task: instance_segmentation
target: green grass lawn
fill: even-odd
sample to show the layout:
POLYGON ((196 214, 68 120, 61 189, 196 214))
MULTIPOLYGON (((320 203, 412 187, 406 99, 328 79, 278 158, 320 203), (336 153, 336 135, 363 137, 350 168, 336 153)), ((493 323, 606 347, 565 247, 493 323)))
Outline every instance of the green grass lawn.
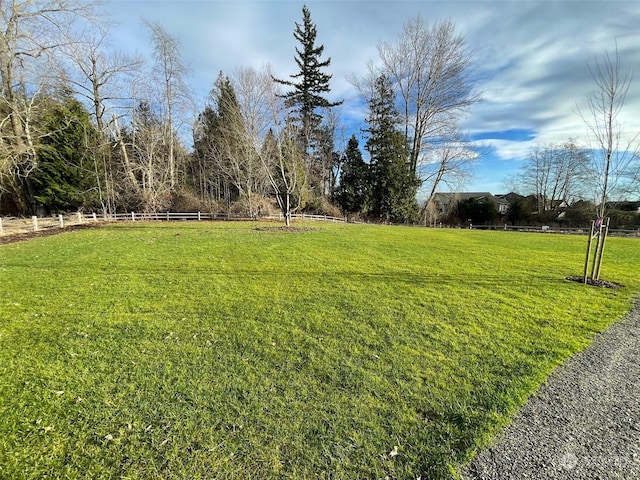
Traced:
POLYGON ((260 231, 251 223, 191 223, 121 224, 0 246, 0 478, 260 478, 403 479, 456 477, 456 470, 508 423, 510 417, 551 371, 629 309, 640 288, 640 244, 638 240, 613 238, 608 241, 601 277, 625 285, 622 289, 601 289, 563 280, 565 276, 582 274, 586 237, 353 225, 313 224, 313 230, 300 232, 260 231))

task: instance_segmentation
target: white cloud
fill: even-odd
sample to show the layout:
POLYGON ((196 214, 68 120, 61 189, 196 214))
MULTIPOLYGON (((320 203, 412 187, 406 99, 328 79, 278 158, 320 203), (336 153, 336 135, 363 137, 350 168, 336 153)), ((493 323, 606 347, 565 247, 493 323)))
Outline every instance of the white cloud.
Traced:
MULTIPOLYGON (((569 137, 584 138, 586 127, 576 112, 576 104, 584 104, 589 92, 595 88, 587 64, 608 49, 612 54, 617 43, 622 60, 629 65, 639 64, 640 56, 637 46, 640 35, 637 30, 637 24, 640 19, 640 4, 629 2, 508 2, 500 4, 506 8, 488 19, 486 24, 472 33, 488 77, 483 83, 485 102, 474 109, 466 125, 473 131, 523 129, 536 131, 535 141, 522 142, 522 147, 529 147, 533 144, 560 141, 569 137)), ((635 84, 629 93, 625 116, 628 121, 634 118, 633 113, 640 104, 640 90, 635 84)), ((496 142, 500 158, 507 158, 511 155, 521 155, 521 149, 508 142, 496 142)))
MULTIPOLYGON (((479 88, 483 90, 484 102, 473 107, 464 126, 472 133, 508 130, 534 131, 534 138, 522 141, 491 141, 500 159, 519 159, 534 145, 564 140, 569 137, 584 139, 586 128, 576 112, 576 103, 584 109, 586 97, 595 87, 586 65, 606 50, 612 53, 617 45, 622 61, 629 65, 640 65, 640 2, 622 1, 358 1, 230 1, 139 1, 111 0, 106 3, 122 23, 114 33, 120 48, 149 55, 148 34, 141 25, 140 19, 157 20, 171 33, 180 36, 185 59, 192 67, 192 85, 201 98, 205 96, 220 70, 230 74, 239 66, 259 67, 266 62, 270 63, 276 76, 286 78, 297 71, 294 59, 296 43, 293 37, 294 24, 301 21, 301 8, 305 2, 318 29, 318 43, 325 45, 325 57, 332 57, 332 100, 346 100, 341 112, 350 119, 362 118, 363 114, 355 89, 347 80, 348 76, 365 74, 367 62, 377 59, 376 42, 397 39, 405 21, 419 13, 429 23, 450 18, 477 56, 479 88)), ((629 91, 623 118, 629 128, 640 128, 640 72, 636 72, 638 78, 629 91)))

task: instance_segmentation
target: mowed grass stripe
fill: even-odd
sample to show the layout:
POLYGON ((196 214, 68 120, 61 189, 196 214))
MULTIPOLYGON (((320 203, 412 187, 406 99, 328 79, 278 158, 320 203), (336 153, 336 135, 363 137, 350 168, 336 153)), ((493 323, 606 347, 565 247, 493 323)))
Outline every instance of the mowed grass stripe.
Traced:
POLYGON ((0 478, 87 478, 416 478, 451 478, 460 464, 500 428, 552 370, 628 309, 639 288, 640 247, 633 239, 609 239, 602 276, 626 285, 620 290, 598 289, 563 280, 565 276, 581 274, 586 246, 585 237, 352 225, 309 224, 313 230, 289 233, 257 230, 261 223, 129 224, 69 233, 0 247, 0 478))

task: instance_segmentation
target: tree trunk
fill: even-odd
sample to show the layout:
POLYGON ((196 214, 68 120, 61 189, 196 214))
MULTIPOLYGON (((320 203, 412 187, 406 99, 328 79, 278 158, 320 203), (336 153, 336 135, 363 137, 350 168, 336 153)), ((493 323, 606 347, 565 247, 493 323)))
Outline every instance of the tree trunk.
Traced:
POLYGON ((290 195, 287 191, 286 197, 285 212, 285 226, 288 227, 290 226, 291 220, 290 198, 290 195))
POLYGON ((119 145, 123 159, 123 163, 125 168, 125 175, 129 178, 132 188, 136 191, 138 190, 138 186, 136 178, 131 166, 126 147, 122 138, 121 131, 115 115, 113 115, 114 124, 116 136, 116 140, 119 145))

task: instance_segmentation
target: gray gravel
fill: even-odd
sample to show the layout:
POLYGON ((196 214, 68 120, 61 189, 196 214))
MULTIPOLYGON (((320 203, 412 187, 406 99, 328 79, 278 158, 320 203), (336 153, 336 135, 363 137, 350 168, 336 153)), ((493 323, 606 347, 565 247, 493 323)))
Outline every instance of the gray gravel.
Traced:
POLYGON ((480 453, 462 474, 462 479, 640 479, 640 303, 627 316, 596 337, 590 346, 557 369, 535 395, 529 400, 494 446, 480 453))

